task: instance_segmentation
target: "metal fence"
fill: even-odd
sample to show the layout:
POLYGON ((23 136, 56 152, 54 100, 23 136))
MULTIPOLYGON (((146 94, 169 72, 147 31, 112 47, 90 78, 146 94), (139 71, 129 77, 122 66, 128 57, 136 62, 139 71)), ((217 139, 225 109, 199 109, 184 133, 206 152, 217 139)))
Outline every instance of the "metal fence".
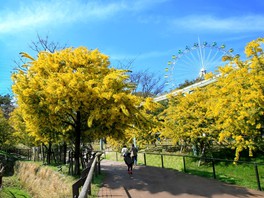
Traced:
MULTIPOLYGON (((246 187, 253 189, 262 190, 264 189, 264 162, 260 163, 249 161, 238 161, 234 164, 234 160, 230 160, 215 158, 209 158, 186 155, 181 155, 164 153, 144 152, 138 152, 138 164, 149 166, 153 166, 181 171, 187 173, 198 175, 206 177, 210 177, 221 181, 246 187)), ((114 151, 105 151, 103 155, 107 159, 119 161, 123 161, 123 157, 121 156, 120 152, 114 151)), ((11 152, 16 153, 20 156, 25 156, 29 161, 32 155, 32 151, 28 149, 23 150, 19 149, 11 152)))
MULTIPOLYGON (((156 153, 138 152, 138 163, 147 166, 154 166, 158 167, 171 169, 205 177, 210 177, 224 182, 259 190, 263 190, 264 189, 260 186, 264 186, 264 163, 260 163, 248 161, 237 161, 235 164, 233 160, 228 160, 216 158, 211 158, 201 157, 186 155, 168 154, 160 153, 156 153)), ((121 156, 120 152, 113 151, 109 151, 104 153, 106 159, 114 160, 119 161, 123 161, 123 157, 121 156)))

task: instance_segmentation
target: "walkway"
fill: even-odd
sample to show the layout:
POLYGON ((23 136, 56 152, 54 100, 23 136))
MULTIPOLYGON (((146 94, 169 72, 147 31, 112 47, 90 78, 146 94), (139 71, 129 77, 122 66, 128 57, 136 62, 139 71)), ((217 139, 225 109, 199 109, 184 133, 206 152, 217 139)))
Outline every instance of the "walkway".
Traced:
POLYGON ((165 169, 153 167, 140 166, 136 166, 131 177, 127 173, 125 164, 121 162, 103 160, 101 163, 102 171, 106 176, 103 185, 100 190, 98 196, 102 198, 108 197, 125 198, 201 198, 264 198, 264 192, 239 187, 232 185, 222 183, 216 180, 201 177, 165 169))

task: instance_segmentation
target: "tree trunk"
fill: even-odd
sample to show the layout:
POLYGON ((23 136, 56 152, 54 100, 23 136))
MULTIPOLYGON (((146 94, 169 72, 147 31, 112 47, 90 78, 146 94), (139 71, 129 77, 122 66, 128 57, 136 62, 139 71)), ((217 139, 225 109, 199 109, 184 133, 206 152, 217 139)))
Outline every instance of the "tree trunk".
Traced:
POLYGON ((50 142, 48 143, 47 154, 47 164, 51 164, 51 158, 52 150, 51 152, 52 143, 50 142))
POLYGON ((75 169, 74 173, 77 175, 80 175, 80 146, 81 130, 81 116, 80 111, 77 111, 76 123, 75 134, 76 132, 75 147, 75 152, 74 156, 75 160, 75 169))
POLYGON ((205 155, 206 144, 202 141, 201 146, 201 157, 198 164, 199 167, 201 164, 201 158, 203 158, 205 155))
POLYGON ((40 148, 41 154, 41 159, 43 162, 44 164, 45 162, 45 150, 44 143, 42 143, 40 148))
POLYGON ((63 147, 63 164, 64 164, 68 163, 66 162, 67 150, 67 146, 66 142, 64 142, 63 147))

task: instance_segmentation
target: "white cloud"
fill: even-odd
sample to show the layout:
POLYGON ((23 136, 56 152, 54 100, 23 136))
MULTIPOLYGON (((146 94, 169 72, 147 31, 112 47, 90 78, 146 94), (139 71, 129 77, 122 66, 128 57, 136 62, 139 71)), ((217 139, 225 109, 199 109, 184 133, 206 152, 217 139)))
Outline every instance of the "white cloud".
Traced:
POLYGON ((82 1, 72 0, 54 0, 50 1, 34 1, 30 4, 19 4, 17 10, 0 10, 0 33, 10 33, 27 29, 35 29, 41 27, 52 26, 56 26, 61 24, 70 23, 78 21, 95 22, 104 19, 108 19, 116 14, 120 12, 138 12, 147 9, 155 4, 163 2, 165 0, 159 0, 153 1, 147 0, 125 1, 111 1, 87 0, 86 2, 82 1))
POLYGON ((224 18, 225 17, 219 18, 207 15, 200 16, 198 15, 193 15, 191 16, 183 17, 183 18, 175 20, 172 23, 173 27, 177 27, 191 30, 208 31, 234 32, 246 32, 263 31, 264 29, 264 16, 260 15, 252 15, 236 17, 224 18))
POLYGON ((29 28, 39 27, 47 25, 54 25, 64 23, 68 23, 77 21, 85 19, 99 18, 106 17, 111 14, 119 10, 120 8, 113 4, 109 4, 104 6, 98 4, 98 5, 93 2, 85 4, 75 1, 60 1, 56 1, 46 2, 36 2, 29 5, 22 5, 15 11, 5 10, 5 12, 0 12, 0 33, 6 33, 14 31, 17 31, 29 28))

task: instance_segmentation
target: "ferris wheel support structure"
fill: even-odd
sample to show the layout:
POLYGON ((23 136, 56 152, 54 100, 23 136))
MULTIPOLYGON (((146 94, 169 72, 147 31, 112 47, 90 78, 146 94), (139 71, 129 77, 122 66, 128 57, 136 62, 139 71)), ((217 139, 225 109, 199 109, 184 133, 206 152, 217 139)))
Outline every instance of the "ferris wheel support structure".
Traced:
POLYGON ((154 100, 156 102, 157 102, 161 101, 166 100, 168 99, 168 95, 172 95, 174 96, 180 93, 188 93, 192 92, 194 88, 207 86, 208 85, 215 82, 217 79, 217 77, 212 78, 207 80, 204 80, 200 82, 193 84, 182 89, 177 90, 170 92, 170 93, 155 97, 154 100))

